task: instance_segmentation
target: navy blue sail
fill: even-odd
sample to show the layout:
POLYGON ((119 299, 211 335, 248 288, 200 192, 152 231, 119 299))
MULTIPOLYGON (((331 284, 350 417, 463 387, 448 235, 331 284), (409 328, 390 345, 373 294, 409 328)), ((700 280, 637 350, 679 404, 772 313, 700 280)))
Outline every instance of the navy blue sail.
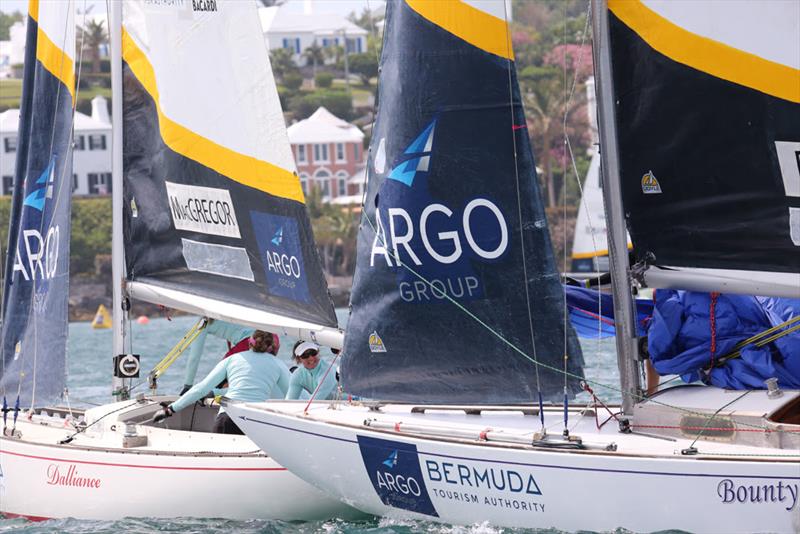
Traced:
POLYGON ((357 262, 341 372, 343 389, 353 394, 387 400, 444 403, 514 403, 535 401, 540 393, 552 401, 577 392, 584 362, 572 328, 565 319, 564 298, 556 269, 530 147, 502 2, 488 8, 501 10, 491 14, 461 2, 429 2, 412 0, 388 3, 379 89, 379 111, 372 140, 368 171, 369 183, 358 240, 357 262), (566 350, 568 379, 562 373, 566 350))
POLYGON ((65 361, 68 319, 69 248, 72 174, 72 155, 71 142, 74 90, 74 5, 70 2, 40 4, 35 0, 30 3, 28 15, 25 64, 8 246, 3 294, 2 367, 0 371, 0 393, 11 403, 18 397, 22 406, 52 402, 62 395, 65 383, 65 361))

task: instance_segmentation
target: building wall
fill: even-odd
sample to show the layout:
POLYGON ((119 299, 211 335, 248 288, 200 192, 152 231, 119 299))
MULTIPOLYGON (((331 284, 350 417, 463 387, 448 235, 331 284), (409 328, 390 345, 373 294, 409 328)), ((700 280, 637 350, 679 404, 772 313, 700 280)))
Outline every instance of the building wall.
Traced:
POLYGON ((304 192, 308 193, 313 184, 323 192, 323 198, 329 199, 350 194, 348 190, 347 181, 363 163, 364 151, 361 142, 342 143, 291 144, 304 192))
MULTIPOLYGON (((111 127, 107 129, 81 130, 75 132, 73 155, 73 177, 72 181, 73 195, 96 195, 109 194, 111 190, 111 127)), ((4 195, 11 194, 16 162, 16 149, 17 137, 16 133, 1 133, 0 138, 0 193, 4 195)))

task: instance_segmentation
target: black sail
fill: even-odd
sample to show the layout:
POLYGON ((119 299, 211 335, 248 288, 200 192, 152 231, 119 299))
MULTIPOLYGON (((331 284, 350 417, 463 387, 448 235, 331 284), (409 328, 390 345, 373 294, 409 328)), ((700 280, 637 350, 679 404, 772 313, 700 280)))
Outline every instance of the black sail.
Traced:
POLYGON ((563 297, 540 197, 505 19, 460 2, 426 2, 412 0, 388 3, 383 49, 380 64, 379 109, 371 144, 368 172, 369 183, 358 239, 358 254, 341 372, 343 389, 353 394, 389 400, 442 403, 512 403, 536 401, 539 391, 549 400, 576 393, 584 362, 572 328, 564 318, 563 297), (561 373, 566 349, 569 379, 561 373))
POLYGON ((612 0, 609 4, 611 45, 623 199, 636 258, 660 265, 698 268, 795 273, 794 280, 800 285, 800 191, 800 72, 796 63, 798 54, 800 5, 796 2, 696 2, 678 7, 667 3, 652 6, 612 0), (736 24, 750 27, 745 31, 732 31, 736 24))
POLYGON ((245 2, 187 3, 126 3, 123 10, 124 115, 124 225, 126 273, 135 295, 195 312, 256 325, 335 327, 337 323, 317 253, 292 155, 254 3, 245 2))

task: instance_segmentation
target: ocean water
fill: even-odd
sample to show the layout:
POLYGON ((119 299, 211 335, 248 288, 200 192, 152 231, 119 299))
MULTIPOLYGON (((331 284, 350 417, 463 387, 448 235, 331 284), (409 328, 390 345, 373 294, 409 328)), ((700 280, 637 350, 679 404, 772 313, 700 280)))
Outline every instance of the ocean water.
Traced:
MULTIPOLYGON (((93 521, 70 519, 50 520, 36 523, 21 519, 0 519, 0 532, 41 533, 63 532, 68 533, 109 533, 126 532, 130 534, 158 532, 205 533, 215 532, 325 534, 341 533, 354 534, 406 534, 428 532, 439 534, 493 534, 519 532, 558 533, 552 530, 501 529, 484 525, 461 527, 422 521, 406 521, 372 518, 356 521, 285 522, 270 520, 236 521, 216 519, 169 519, 127 518, 114 521, 93 521)), ((73 407, 85 407, 110 401, 111 387, 111 330, 92 330, 89 323, 70 323, 68 354, 68 400, 73 407)), ((147 392, 146 375, 196 321, 197 317, 182 316, 171 318, 151 318, 147 324, 131 323, 133 351, 141 355, 142 381, 136 392, 147 392)), ((618 383, 614 339, 582 340, 587 376, 594 382, 617 388, 618 383)), ((208 335, 205 348, 206 356, 199 366, 198 379, 202 378, 215 364, 227 349, 225 342, 208 335)), ((159 381, 159 392, 178 394, 184 382, 184 363, 180 358, 159 381)), ((593 384, 593 389, 606 403, 620 400, 617 391, 593 384)), ((294 339, 283 338, 279 357, 288 363, 294 339)), ((346 310, 337 310, 341 325, 346 321, 346 310)))

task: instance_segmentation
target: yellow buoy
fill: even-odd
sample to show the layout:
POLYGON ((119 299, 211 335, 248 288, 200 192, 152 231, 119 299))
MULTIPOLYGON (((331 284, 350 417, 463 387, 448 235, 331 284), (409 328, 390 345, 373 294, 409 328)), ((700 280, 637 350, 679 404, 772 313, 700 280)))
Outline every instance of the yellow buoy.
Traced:
POLYGON ((112 327, 112 324, 110 314, 106 307, 100 303, 94 318, 92 321, 92 329, 107 329, 112 327))

